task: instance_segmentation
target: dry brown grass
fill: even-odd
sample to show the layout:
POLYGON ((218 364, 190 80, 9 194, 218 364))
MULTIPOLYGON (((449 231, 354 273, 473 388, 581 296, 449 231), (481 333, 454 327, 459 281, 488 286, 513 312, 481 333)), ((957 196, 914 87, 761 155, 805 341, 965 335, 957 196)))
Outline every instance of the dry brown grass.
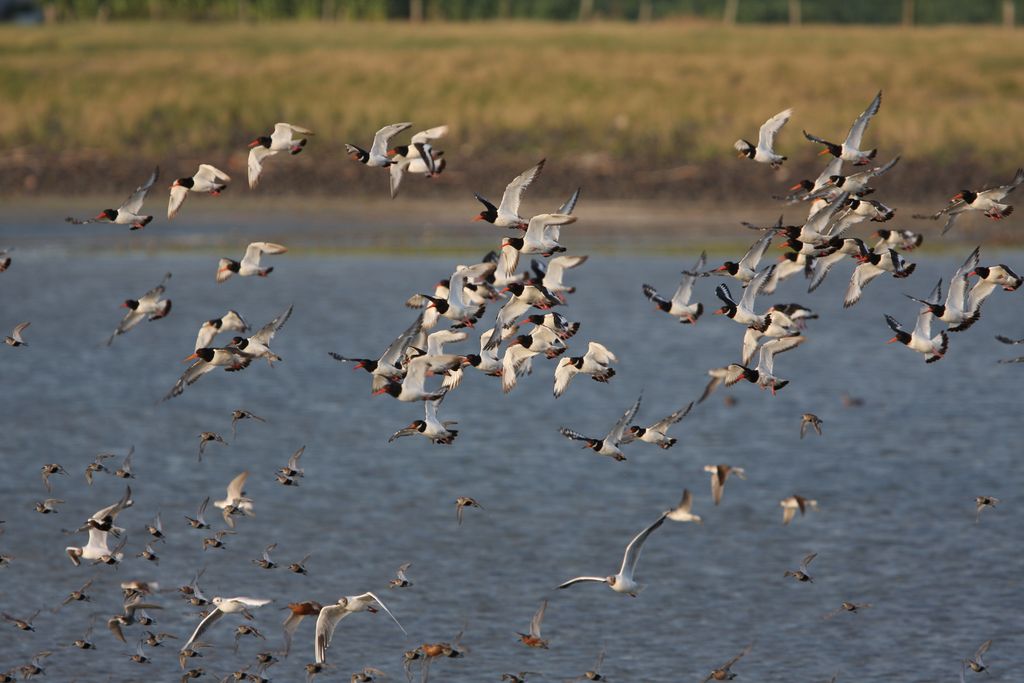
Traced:
POLYGON ((316 129, 323 144, 366 143, 379 124, 408 119, 426 126, 448 121, 453 127, 452 143, 463 153, 481 152, 491 145, 525 156, 591 151, 596 158, 701 161, 726 155, 738 135, 751 137, 765 117, 789 105, 796 115, 779 140, 779 148, 790 155, 813 151, 798 133, 801 127, 838 139, 880 86, 885 92, 882 109, 869 132, 870 144, 944 162, 965 157, 1009 161, 1024 145, 1024 42, 1017 33, 994 28, 738 27, 674 22, 650 25, 503 23, 401 25, 385 23, 175 24, 142 23, 0 29, 0 145, 11 147, 185 155, 238 147, 280 119, 316 129))

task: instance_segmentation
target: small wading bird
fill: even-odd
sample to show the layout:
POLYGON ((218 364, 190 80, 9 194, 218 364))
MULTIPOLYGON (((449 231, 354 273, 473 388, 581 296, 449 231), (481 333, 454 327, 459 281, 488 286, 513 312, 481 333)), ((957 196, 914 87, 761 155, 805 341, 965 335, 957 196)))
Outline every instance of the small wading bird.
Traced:
POLYGON ((532 619, 530 625, 529 633, 525 633, 517 632, 521 642, 525 645, 532 648, 537 648, 548 649, 548 641, 541 638, 541 625, 543 621, 548 602, 544 600, 532 619))

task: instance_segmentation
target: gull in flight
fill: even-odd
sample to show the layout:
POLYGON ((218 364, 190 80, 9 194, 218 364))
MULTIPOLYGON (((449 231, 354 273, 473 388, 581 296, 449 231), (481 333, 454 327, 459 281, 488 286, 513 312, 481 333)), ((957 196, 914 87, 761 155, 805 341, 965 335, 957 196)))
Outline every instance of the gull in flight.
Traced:
POLYGON ((374 614, 377 610, 374 603, 379 606, 392 618, 402 631, 406 633, 405 629, 378 597, 370 591, 360 595, 352 596, 344 596, 338 599, 336 604, 325 606, 320 610, 316 625, 315 646, 315 664, 325 664, 326 651, 330 644, 337 623, 349 615, 358 612, 367 611, 374 614))
POLYGON ((639 560, 643 545, 651 533, 663 524, 667 516, 663 513, 661 517, 634 537, 626 548, 621 567, 617 575, 604 577, 582 576, 571 579, 556 587, 560 590, 581 582, 593 582, 606 583, 613 591, 636 597, 643 586, 634 580, 634 573, 639 560))
POLYGON ((248 619, 252 619, 249 609, 264 606, 272 601, 268 599, 258 599, 246 597, 239 597, 225 598, 218 596, 211 599, 216 608, 207 615, 198 625, 180 651, 185 652, 193 642, 226 614, 240 613, 248 619))

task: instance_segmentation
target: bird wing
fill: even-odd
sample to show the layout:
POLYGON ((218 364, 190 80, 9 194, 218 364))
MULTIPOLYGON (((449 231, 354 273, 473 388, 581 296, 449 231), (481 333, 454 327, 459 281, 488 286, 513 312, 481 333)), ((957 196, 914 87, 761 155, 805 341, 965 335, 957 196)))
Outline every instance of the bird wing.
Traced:
POLYGON ((255 268, 259 268, 260 258, 262 253, 273 255, 287 252, 287 248, 278 244, 267 242, 255 242, 248 245, 244 256, 241 262, 242 266, 249 266, 255 268))
POLYGON ((441 125, 417 133, 412 136, 411 141, 412 144, 429 142, 444 137, 449 131, 449 127, 446 125, 441 125))
POLYGON ((650 430, 661 432, 668 428, 669 426, 678 422, 687 416, 695 403, 691 402, 686 406, 676 411, 648 427, 650 430))
POLYGON ((976 268, 980 259, 980 246, 975 248, 964 263, 959 267, 950 281, 950 285, 945 304, 946 308, 954 308, 959 311, 965 311, 966 298, 969 285, 968 274, 976 268))
POLYGON ((191 644, 217 621, 224 616, 224 612, 219 608, 215 608, 201 621, 181 649, 181 651, 187 650, 191 644))
POLYGON ((684 488, 683 494, 679 504, 676 506, 676 510, 682 510, 680 511, 690 512, 692 509, 692 494, 689 490, 684 488))
POLYGON ((901 157, 898 155, 882 166, 873 168, 863 174, 868 179, 880 176, 884 174, 890 170, 899 162, 901 157))
POLYGON ((688 305, 692 294, 692 290, 698 273, 701 273, 706 266, 707 258, 706 252, 703 251, 692 269, 684 272, 679 284, 672 298, 672 302, 680 306, 684 306, 688 305))
POLYGON ((559 208, 555 213, 564 214, 571 214, 573 211, 579 199, 581 188, 577 188, 567 201, 562 205, 559 208))
POLYGON ((929 308, 923 306, 918 315, 913 333, 913 336, 928 342, 931 338, 931 321, 934 316, 929 308))
POLYGON ((756 271, 757 266, 771 242, 775 233, 768 231, 751 246, 739 263, 740 267, 745 267, 756 271))
POLYGON ((119 211, 123 210, 133 214, 138 214, 141 209, 147 193, 155 183, 159 175, 159 167, 156 167, 146 182, 139 186, 119 208, 119 211))
POLYGON ((294 307, 291 304, 284 312, 262 327, 259 331, 252 335, 251 339, 267 346, 273 338, 275 334, 288 320, 294 307))
MULTIPOLYGON (((584 263, 589 258, 586 254, 581 256, 560 256, 550 259, 547 266, 547 271, 543 278, 544 283, 562 283, 565 270, 574 268, 584 263)), ((544 285, 550 289, 548 284, 544 285)))
POLYGON ((557 586, 557 589, 563 589, 580 582, 593 582, 606 583, 606 577, 581 576, 569 580, 557 586))
POLYGON ((171 273, 166 273, 159 284, 145 293, 139 300, 140 304, 145 303, 153 304, 157 303, 160 297, 164 294, 166 282, 172 277, 171 273))
POLYGON ((792 115, 793 109, 787 109, 780 112, 767 120, 759 129, 758 147, 771 151, 773 147, 775 136, 788 121, 792 115))
POLYGON ((783 506, 783 524, 786 525, 790 524, 795 515, 796 508, 788 506, 783 506))
POLYGON ((838 251, 831 254, 815 259, 813 267, 813 275, 808 287, 808 292, 812 292, 819 287, 835 264, 844 259, 847 255, 838 251))
POLYGON ((665 513, 657 520, 634 537, 626 548, 622 564, 620 570, 620 574, 631 577, 635 571, 637 564, 639 560, 643 545, 651 533, 663 524, 666 518, 665 513))
POLYGON ((422 327, 423 321, 423 313, 421 313, 406 330, 393 341, 385 350, 378 362, 381 363, 386 363, 394 367, 398 367, 398 363, 403 356, 412 339, 418 335, 422 327))
POLYGON ((627 411, 622 416, 614 425, 604 440, 608 443, 612 443, 616 444, 621 442, 624 429, 630 424, 639 409, 642 398, 642 394, 627 411))
POLYGON ((807 338, 802 336, 792 336, 779 339, 776 339, 766 343, 761 347, 757 369, 761 373, 773 374, 774 355, 788 351, 805 342, 807 338))
POLYGON ((402 163, 393 163, 389 165, 389 181, 390 195, 393 200, 397 195, 408 163, 407 161, 402 163))
POLYGON ((530 625, 530 635, 535 638, 540 639, 541 637, 541 627, 547 607, 548 601, 544 600, 532 619, 530 625))
POLYGON ((290 653, 293 637, 295 632, 306 615, 292 612, 282 624, 284 633, 285 651, 285 657, 290 653))
POLYGON ((861 297, 863 288, 871 281, 883 273, 884 271, 870 263, 861 263, 854 270, 849 284, 844 297, 844 307, 849 307, 857 303, 861 297))
POLYGON ((259 145, 257 145, 250 150, 247 163, 248 182, 251 189, 254 189, 259 184, 259 177, 262 171, 262 162, 265 157, 276 155, 278 152, 259 145))
POLYGON ((325 663, 326 651, 332 638, 337 623, 352 613, 344 605, 331 605, 322 607, 319 613, 316 624, 315 637, 315 663, 320 664, 325 663))
POLYGON ((114 332, 107 341, 107 346, 111 345, 116 336, 120 335, 125 333, 134 327, 146 317, 144 313, 140 313, 136 310, 129 310, 122 319, 114 332))
POLYGON ((167 215, 168 219, 174 218, 187 197, 189 191, 186 187, 179 185, 173 185, 170 189, 168 208, 167 215))
POLYGON ((867 108, 855 121, 852 126, 844 143, 844 147, 855 149, 860 149, 863 135, 871 119, 879 110, 881 102, 882 93, 880 90, 867 108))
POLYGON ((231 180, 230 176, 224 172, 209 164, 201 164, 195 177, 213 184, 217 181, 228 182, 231 180))
POLYGON ((504 214, 519 215, 519 209, 522 195, 525 190, 540 174, 543 169, 546 159, 542 159, 541 161, 512 180, 507 186, 502 197, 498 210, 499 215, 504 214))
POLYGON ((236 501, 242 497, 244 492, 243 490, 246 480, 249 475, 248 471, 244 471, 231 480, 226 489, 226 498, 229 503, 236 501))
POLYGON ((378 130, 375 134, 370 151, 370 156, 386 157, 391 138, 403 131, 411 127, 412 122, 405 122, 387 125, 378 130))
POLYGON ((355 597, 356 600, 365 600, 366 598, 370 598, 380 606, 396 624, 401 629, 403 633, 407 635, 407 632, 397 619, 375 593, 369 591, 361 595, 355 597))
POLYGON ((604 346, 597 342, 591 341, 588 345, 588 350, 585 355, 598 364, 606 367, 613 363, 617 362, 617 357, 604 346))
POLYGON ((761 290, 769 280, 777 267, 776 264, 772 264, 759 272, 747 285, 737 307, 753 313, 754 309, 754 303, 761 290))
POLYGON ((561 358, 554 373, 554 384, 553 393, 556 398, 560 397, 567 389, 571 381, 579 371, 578 371, 569 358, 561 358))

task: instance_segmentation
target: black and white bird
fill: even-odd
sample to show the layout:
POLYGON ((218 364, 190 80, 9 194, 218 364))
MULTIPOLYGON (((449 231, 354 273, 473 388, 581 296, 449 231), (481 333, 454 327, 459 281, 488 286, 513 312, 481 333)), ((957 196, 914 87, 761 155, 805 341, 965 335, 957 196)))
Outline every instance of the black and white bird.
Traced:
POLYGON ((196 360, 182 375, 164 398, 164 400, 180 395, 186 387, 194 383, 204 375, 220 367, 229 372, 241 370, 247 367, 251 363, 253 356, 235 347, 205 347, 198 349, 184 360, 196 360))
POLYGON ((542 160, 519 175, 508 184, 503 194, 500 204, 496 206, 480 195, 474 194, 475 198, 484 205, 484 209, 475 217, 473 221, 486 221, 500 228, 515 228, 526 229, 529 220, 519 216, 519 209, 523 193, 536 179, 541 174, 546 160, 542 160))
POLYGON ((634 404, 627 410, 613 426, 606 436, 600 439, 590 438, 570 429, 563 427, 559 430, 562 435, 570 439, 585 442, 583 447, 592 449, 596 454, 611 457, 618 461, 623 461, 627 459, 618 447, 623 441, 625 429, 634 418, 641 404, 641 398, 638 398, 634 404))
POLYGON ((739 139, 733 145, 741 158, 745 157, 756 162, 768 164, 774 169, 779 168, 788 157, 777 154, 774 149, 775 137, 782 128, 788 121, 793 113, 793 109, 786 109, 769 118, 759 129, 758 141, 756 145, 744 139, 739 139))
POLYGON ((637 440, 656 445, 663 449, 669 449, 677 443, 677 439, 666 436, 669 428, 680 421, 688 415, 694 404, 691 402, 686 406, 655 422, 645 427, 631 425, 624 435, 623 443, 628 443, 637 440))
POLYGON ((369 151, 351 144, 346 144, 346 150, 351 158, 371 167, 386 167, 395 163, 388 154, 391 138, 412 126, 412 122, 403 122, 383 126, 375 134, 369 151))
POLYGON ((854 305, 860 300, 864 287, 874 279, 886 272, 891 273, 894 278, 900 279, 908 277, 913 273, 916 267, 916 263, 908 263, 899 253, 892 249, 887 249, 880 252, 870 251, 856 258, 861 262, 854 270, 844 296, 843 307, 848 308, 854 305))
POLYGON ((743 257, 738 262, 726 261, 723 265, 711 270, 709 274, 730 276, 746 285, 758 274, 758 266, 774 235, 769 231, 752 245, 743 257))
POLYGON ((271 135, 258 137, 249 143, 250 150, 247 161, 248 181, 251 190, 257 186, 263 169, 262 165, 264 160, 281 152, 286 151, 293 155, 299 154, 308 142, 304 136, 315 135, 312 131, 305 128, 282 122, 277 122, 271 135))
POLYGON ((406 371, 404 365, 406 352, 414 338, 418 336, 422 328, 424 315, 421 313, 406 330, 395 339, 389 345, 378 359, 356 358, 350 358, 334 352, 329 352, 331 356, 340 362, 354 362, 353 370, 362 369, 372 375, 371 391, 375 392, 385 387, 389 382, 401 380, 406 371))
POLYGON ((885 315, 886 322, 896 335, 886 343, 893 343, 898 342, 919 353, 925 357, 925 362, 930 363, 940 360, 948 350, 948 335, 944 330, 934 337, 931 333, 931 323, 933 315, 929 307, 925 306, 919 312, 913 333, 908 333, 896 319, 889 315, 885 315))
POLYGON ((566 250, 558 242, 551 230, 578 221, 576 216, 564 214, 540 214, 530 219, 526 230, 522 237, 506 237, 502 243, 502 252, 504 256, 506 278, 516 272, 520 254, 539 254, 547 256, 566 250))
POLYGON ((663 299, 651 285, 644 283, 641 288, 645 296, 654 303, 657 309, 677 318, 681 324, 695 324, 702 314, 704 309, 703 304, 699 302, 691 302, 693 287, 697 277, 701 276, 706 265, 707 255, 703 251, 692 269, 682 272, 682 278, 671 300, 663 299))
POLYGON ((221 283, 227 280, 233 275, 266 277, 273 271, 274 267, 260 267, 261 254, 275 255, 287 252, 287 248, 278 244, 267 242, 255 242, 249 244, 241 261, 225 258, 219 260, 216 276, 217 283, 221 283))
POLYGON ((249 326, 235 310, 230 310, 220 318, 211 319, 204 322, 201 326, 194 345, 194 349, 210 347, 212 342, 218 333, 229 331, 235 331, 244 333, 248 331, 249 326))
POLYGON ((734 301, 726 283, 719 285, 715 290, 715 294, 725 305, 715 311, 715 315, 724 315, 742 325, 764 331, 771 323, 770 314, 757 314, 753 309, 756 299, 762 288, 771 278, 775 265, 767 267, 748 283, 739 302, 734 301))
POLYGON ((276 334, 285 324, 292 314, 293 306, 290 305, 287 309, 262 327, 254 334, 246 338, 238 336, 233 338, 230 345, 248 354, 253 358, 265 358, 272 367, 274 361, 282 361, 281 357, 271 351, 269 344, 276 334))
POLYGON ((833 143, 804 131, 804 136, 809 140, 826 146, 820 155, 830 154, 854 165, 867 165, 877 154, 877 149, 861 150, 863 136, 871 119, 880 109, 882 92, 880 90, 867 108, 854 122, 846 138, 842 144, 833 143))
POLYGON ((553 393, 556 399, 565 392, 573 378, 578 374, 588 375, 597 382, 607 383, 615 374, 615 370, 610 366, 618 361, 617 357, 600 343, 591 341, 588 345, 588 351, 582 356, 561 358, 555 370, 553 393))
POLYGON ((168 219, 174 219, 190 192, 199 194, 207 193, 217 197, 226 188, 231 179, 226 173, 209 164, 201 164, 194 176, 178 178, 170 186, 170 195, 168 207, 168 219))
POLYGON ((171 278, 171 273, 166 273, 160 284, 150 290, 138 299, 129 299, 124 301, 122 307, 129 309, 107 342, 110 346, 116 337, 127 332, 143 320, 147 318, 151 321, 167 317, 173 304, 170 299, 159 299, 164 293, 167 280, 171 278))
POLYGON ((774 358, 776 354, 788 351, 805 342, 808 338, 801 336, 791 336, 769 341, 760 347, 757 366, 753 369, 741 364, 733 364, 729 366, 729 376, 725 379, 726 386, 731 386, 741 380, 756 384, 761 388, 770 390, 773 395, 789 384, 789 380, 783 380, 774 375, 774 358))
POLYGON ((442 125, 419 132, 413 135, 409 144, 396 146, 387 152, 392 162, 389 166, 391 199, 396 197, 405 173, 424 175, 429 178, 439 175, 446 168, 446 161, 443 157, 443 152, 433 149, 431 142, 447 135, 449 129, 447 125, 442 125))
POLYGON ((460 431, 452 428, 458 422, 454 421, 441 421, 438 417, 438 410, 444 396, 437 399, 424 401, 424 418, 413 422, 406 427, 397 431, 388 439, 388 444, 402 437, 416 435, 420 435, 425 437, 435 444, 448 445, 452 444, 460 431))
POLYGON ((1008 217, 1013 211, 1014 207, 1004 202, 1008 195, 1024 182, 1024 168, 1018 168, 1013 179, 1009 184, 986 190, 976 191, 964 189, 952 197, 949 205, 941 210, 933 214, 915 214, 914 218, 924 218, 936 220, 945 215, 947 218, 942 230, 942 234, 948 232, 954 225, 959 216, 970 211, 982 211, 986 217, 996 220, 1008 217))
POLYGON ((142 206, 148 192, 154 185, 159 176, 159 167, 156 167, 148 179, 141 185, 116 209, 105 209, 94 218, 81 220, 69 216, 66 221, 73 224, 86 224, 100 221, 131 226, 131 231, 143 228, 152 221, 153 215, 141 215, 142 206))
POLYGON ((980 255, 980 247, 976 247, 966 260, 957 270, 951 278, 948 292, 944 304, 942 300, 942 282, 941 278, 926 299, 920 299, 907 294, 907 297, 927 307, 936 319, 946 323, 949 332, 958 332, 966 329, 975 323, 980 317, 980 306, 973 310, 969 310, 968 303, 969 279, 967 275, 977 267, 980 255))

